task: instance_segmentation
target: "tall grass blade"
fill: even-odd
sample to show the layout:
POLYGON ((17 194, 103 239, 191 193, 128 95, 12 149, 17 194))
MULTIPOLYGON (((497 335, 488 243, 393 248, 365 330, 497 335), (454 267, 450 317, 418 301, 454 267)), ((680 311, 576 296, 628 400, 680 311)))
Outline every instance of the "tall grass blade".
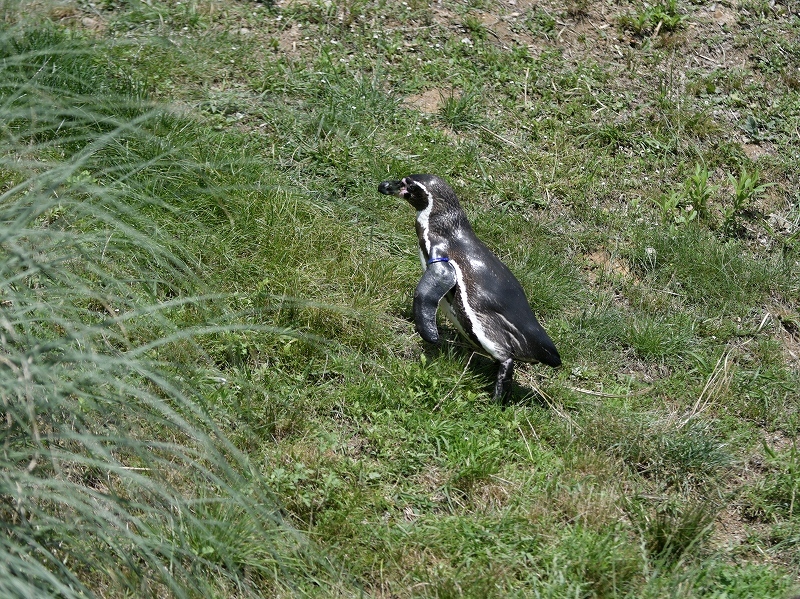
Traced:
POLYGON ((151 214, 175 209, 157 193, 152 176, 180 177, 180 149, 158 133, 170 118, 132 94, 109 95, 103 74, 92 69, 91 50, 52 30, 7 34, 0 39, 0 120, 3 130, 0 152, 0 396, 2 407, 0 435, 0 593, 1 597, 172 596, 271 596, 283 589, 302 595, 305 586, 333 578, 329 566, 282 516, 277 502, 259 474, 206 415, 201 399, 179 375, 181 368, 157 351, 166 343, 191 343, 191 333, 175 326, 169 312, 191 303, 202 309, 201 286, 189 265, 193 258, 168 234, 153 226, 151 214))

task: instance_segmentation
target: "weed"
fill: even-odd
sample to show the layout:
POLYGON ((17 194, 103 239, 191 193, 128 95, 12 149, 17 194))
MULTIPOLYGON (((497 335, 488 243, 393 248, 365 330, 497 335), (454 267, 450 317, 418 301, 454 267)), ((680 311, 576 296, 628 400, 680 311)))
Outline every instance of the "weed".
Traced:
POLYGON ((686 196, 688 204, 698 213, 700 220, 708 220, 710 213, 710 201, 720 186, 709 185, 708 180, 709 174, 707 168, 696 163, 694 173, 686 180, 686 196))
POLYGON ((656 35, 661 32, 670 32, 675 31, 682 27, 686 17, 678 12, 677 0, 668 0, 652 6, 644 5, 639 11, 623 15, 619 19, 620 26, 631 31, 636 35, 642 37, 646 35, 656 35))
POLYGON ((747 135, 748 140, 760 143, 774 140, 776 136, 776 129, 780 128, 780 124, 775 118, 761 119, 756 119, 753 115, 749 115, 739 128, 747 135))
POLYGON ((662 222, 666 223, 674 218, 674 213, 681 203, 682 199, 680 193, 676 192, 672 192, 667 194, 662 194, 652 199, 655 205, 659 208, 661 216, 662 222))
POLYGON ((657 197, 652 199, 660 211, 662 222, 673 226, 685 224, 694 221, 697 217, 700 211, 695 210, 693 205, 687 202, 686 197, 682 192, 674 191, 667 194, 663 194, 657 197))
POLYGON ((723 208, 723 217, 722 228, 723 234, 729 237, 737 234, 740 229, 740 219, 758 198, 770 187, 772 183, 759 184, 759 171, 748 172, 745 168, 742 168, 738 179, 729 174, 729 181, 733 188, 733 197, 731 203, 723 208))
POLYGON ((663 223, 668 223, 672 226, 683 225, 696 220, 708 222, 710 218, 710 201, 720 186, 709 185, 708 180, 709 174, 706 168, 696 163, 694 173, 685 180, 683 192, 675 191, 653 198, 653 201, 659 209, 663 223))

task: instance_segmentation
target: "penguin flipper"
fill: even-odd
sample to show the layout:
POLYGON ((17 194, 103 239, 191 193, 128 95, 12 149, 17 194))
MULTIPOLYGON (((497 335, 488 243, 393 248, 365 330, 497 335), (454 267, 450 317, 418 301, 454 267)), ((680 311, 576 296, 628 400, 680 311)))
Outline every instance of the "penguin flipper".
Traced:
POLYGON ((416 330, 424 340, 434 344, 438 343, 439 337, 436 322, 436 314, 440 300, 455 286, 457 279, 455 269, 449 262, 435 262, 429 265, 416 287, 413 303, 413 307, 416 330))

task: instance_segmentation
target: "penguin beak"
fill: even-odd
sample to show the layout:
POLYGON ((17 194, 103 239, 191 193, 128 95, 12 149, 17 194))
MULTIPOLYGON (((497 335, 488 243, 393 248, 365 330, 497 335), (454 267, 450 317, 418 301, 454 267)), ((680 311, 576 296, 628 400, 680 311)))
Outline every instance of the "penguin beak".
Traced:
POLYGON ((403 197, 401 195, 406 189, 404 182, 400 180, 388 180, 380 183, 378 189, 379 193, 386 195, 390 195, 399 197, 403 197))

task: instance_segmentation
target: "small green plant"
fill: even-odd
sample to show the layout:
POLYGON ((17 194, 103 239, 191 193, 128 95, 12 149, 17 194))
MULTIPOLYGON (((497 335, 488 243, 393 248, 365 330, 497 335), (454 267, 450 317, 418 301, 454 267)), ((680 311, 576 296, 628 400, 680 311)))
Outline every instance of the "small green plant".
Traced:
POLYGON ((656 30, 670 32, 679 29, 682 25, 683 21, 685 17, 678 12, 677 7, 677 0, 667 0, 667 2, 656 5, 652 10, 652 21, 656 23, 656 30))
POLYGON ((733 198, 731 204, 723 208, 723 218, 722 229, 723 233, 727 238, 736 234, 740 228, 739 220, 757 198, 767 189, 773 185, 772 183, 759 184, 759 171, 748 172, 743 166, 738 179, 731 175, 727 176, 733 188, 733 198))
POLYGON ((673 225, 681 225, 697 220, 706 221, 710 220, 710 203, 720 186, 709 184, 709 173, 706 167, 698 163, 695 167, 694 172, 685 180, 683 190, 661 195, 653 200, 661 213, 662 222, 669 223, 673 225))
POLYGON ((709 204, 711 199, 719 187, 708 183, 709 174, 707 168, 697 163, 695 167, 694 173, 687 179, 685 185, 686 199, 690 206, 694 209, 701 220, 708 220, 709 216, 709 204))
POLYGON ((672 220, 675 212, 679 206, 682 200, 681 193, 673 191, 669 193, 658 196, 651 199, 660 210, 662 222, 666 223, 672 220))
POLYGON ((652 200, 660 210, 663 223, 673 226, 680 225, 693 221, 697 218, 698 213, 692 205, 687 203, 684 194, 678 191, 674 191, 667 194, 663 194, 652 200))
POLYGON ((619 17, 619 25, 624 29, 630 30, 630 31, 639 36, 644 36, 650 29, 650 15, 645 11, 634 13, 628 13, 619 17))
POLYGON ((668 0, 653 6, 643 6, 641 10, 621 16, 618 21, 621 27, 630 31, 640 37, 678 30, 682 25, 685 17, 677 11, 677 0, 668 0))
POLYGON ((546 36, 554 31, 556 26, 556 20, 551 14, 544 10, 539 8, 534 8, 527 18, 526 22, 531 31, 542 34, 546 36))
POLYGON ((476 39, 481 40, 485 40, 488 34, 486 27, 480 19, 472 15, 467 15, 463 21, 464 28, 476 39))
POLYGON ((569 16, 576 19, 582 19, 589 15, 589 10, 590 0, 569 0, 566 4, 566 11, 569 16))

